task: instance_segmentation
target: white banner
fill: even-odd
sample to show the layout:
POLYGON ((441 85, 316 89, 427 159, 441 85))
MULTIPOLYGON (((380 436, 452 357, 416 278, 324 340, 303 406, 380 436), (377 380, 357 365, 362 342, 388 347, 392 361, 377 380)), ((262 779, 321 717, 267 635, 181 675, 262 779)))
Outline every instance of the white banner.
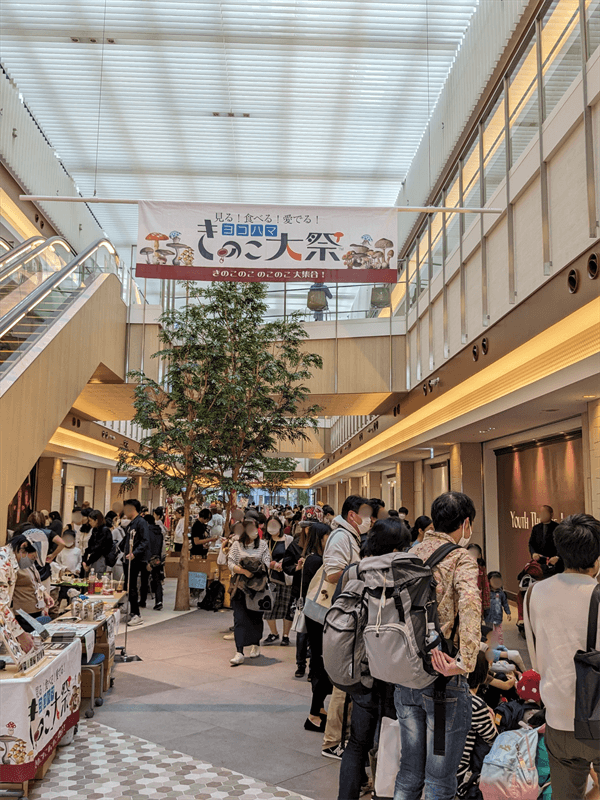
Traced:
POLYGON ((139 201, 137 277, 211 281, 227 280, 273 282, 294 281, 311 282, 392 283, 397 281, 398 236, 397 231, 397 210, 392 208, 318 207, 284 207, 261 205, 139 201))
POLYGON ((49 663, 33 674, 0 680, 0 782, 21 782, 33 779, 38 769, 47 759, 67 730, 78 723, 81 692, 81 642, 77 640, 57 653, 49 663))

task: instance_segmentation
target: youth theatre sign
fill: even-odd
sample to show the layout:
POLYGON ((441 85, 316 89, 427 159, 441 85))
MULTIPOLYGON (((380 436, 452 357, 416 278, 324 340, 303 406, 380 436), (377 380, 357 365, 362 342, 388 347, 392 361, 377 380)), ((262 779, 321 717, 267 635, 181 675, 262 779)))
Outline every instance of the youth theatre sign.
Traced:
POLYGON ((136 273, 137 277, 179 280, 264 282, 306 282, 395 283, 397 279, 397 212, 395 208, 285 207, 261 205, 139 201, 138 241, 136 273))

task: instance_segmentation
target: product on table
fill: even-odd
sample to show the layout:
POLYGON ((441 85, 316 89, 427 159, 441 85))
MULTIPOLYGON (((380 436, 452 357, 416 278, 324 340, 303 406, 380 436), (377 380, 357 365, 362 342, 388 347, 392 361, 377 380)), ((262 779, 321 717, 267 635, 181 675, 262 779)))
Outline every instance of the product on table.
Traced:
POLYGON ((92 568, 90 571, 88 579, 88 594, 94 594, 95 592, 96 574, 94 569, 92 568))

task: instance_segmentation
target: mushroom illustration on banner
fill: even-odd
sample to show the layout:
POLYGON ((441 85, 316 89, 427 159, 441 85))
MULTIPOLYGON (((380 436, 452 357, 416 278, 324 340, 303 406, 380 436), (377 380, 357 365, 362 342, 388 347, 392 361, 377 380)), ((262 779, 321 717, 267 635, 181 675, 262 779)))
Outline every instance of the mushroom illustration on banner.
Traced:
POLYGON ((389 268, 390 264, 390 260, 394 254, 392 241, 386 238, 380 238, 374 245, 376 249, 374 262, 373 265, 374 268, 385 269, 389 268))
POLYGON ((170 240, 168 247, 175 251, 175 256, 171 263, 176 266, 181 265, 181 259, 186 250, 192 250, 189 246, 180 242, 181 233, 175 230, 170 232, 169 236, 170 240))
MULTIPOLYGON (((160 250, 159 243, 162 241, 167 241, 170 239, 167 235, 157 232, 151 232, 144 238, 148 241, 153 242, 153 254, 152 263, 159 264, 166 263, 166 255, 175 254, 169 251, 160 250)), ((147 249, 143 248, 142 253, 147 249)), ((148 254, 146 258, 149 258, 148 254)))

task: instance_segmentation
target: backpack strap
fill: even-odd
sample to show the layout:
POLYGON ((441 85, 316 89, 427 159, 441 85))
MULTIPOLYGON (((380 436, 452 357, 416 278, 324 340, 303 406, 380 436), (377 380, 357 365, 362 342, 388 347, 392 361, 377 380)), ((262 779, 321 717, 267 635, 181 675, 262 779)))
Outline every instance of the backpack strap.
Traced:
POLYGON ((457 544, 451 543, 447 543, 438 548, 425 562, 425 566, 426 566, 432 569, 440 563, 452 552, 459 549, 463 549, 457 544))
POLYGON ((600 601, 600 584, 597 584, 592 593, 589 610, 587 636, 587 651, 595 650, 597 645, 598 633, 598 620, 600 601))
MULTIPOLYGON (((536 637, 531 618, 530 606, 531 600, 531 595, 535 584, 532 584, 528 589, 526 593, 526 603, 527 617, 529 621, 533 642, 533 650, 535 653, 536 647, 536 637)), ((589 625, 588 627, 588 634, 589 632, 589 625)), ((591 614, 591 607, 590 612, 591 614)), ((597 606, 596 609, 597 612, 597 606)))

